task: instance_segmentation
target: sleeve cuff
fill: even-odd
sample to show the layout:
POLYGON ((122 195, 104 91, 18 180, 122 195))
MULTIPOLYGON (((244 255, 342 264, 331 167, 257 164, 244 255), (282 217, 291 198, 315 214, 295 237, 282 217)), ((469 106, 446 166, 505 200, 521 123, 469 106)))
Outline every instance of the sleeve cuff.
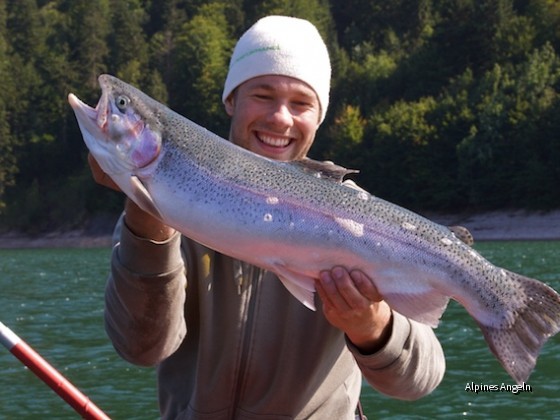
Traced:
POLYGON ((400 357, 410 334, 411 328, 409 320, 405 317, 397 312, 393 311, 393 324, 390 338, 383 348, 372 354, 364 354, 346 338, 347 345, 351 352, 358 362, 368 366, 371 369, 382 369, 390 365, 400 357))
POLYGON ((120 237, 120 242, 117 246, 118 258, 121 264, 130 271, 146 276, 157 275, 174 271, 183 263, 180 244, 181 242, 181 235, 178 231, 170 238, 165 241, 159 242, 139 237, 133 234, 128 228, 125 223, 122 223, 120 237))

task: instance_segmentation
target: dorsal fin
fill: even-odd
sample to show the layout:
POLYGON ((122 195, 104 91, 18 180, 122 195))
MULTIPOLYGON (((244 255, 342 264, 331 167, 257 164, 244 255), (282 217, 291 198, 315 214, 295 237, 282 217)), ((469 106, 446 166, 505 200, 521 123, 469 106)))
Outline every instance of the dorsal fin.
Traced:
POLYGON ((448 229, 454 233, 456 237, 469 246, 472 246, 474 243, 474 238, 473 236, 468 229, 462 226, 449 226, 448 229))
POLYGON ((337 165, 330 161, 319 161, 308 158, 303 159, 291 162, 289 164, 296 166, 304 172, 316 177, 330 180, 338 183, 342 182, 345 176, 351 173, 358 173, 358 170, 348 169, 344 167, 337 165))

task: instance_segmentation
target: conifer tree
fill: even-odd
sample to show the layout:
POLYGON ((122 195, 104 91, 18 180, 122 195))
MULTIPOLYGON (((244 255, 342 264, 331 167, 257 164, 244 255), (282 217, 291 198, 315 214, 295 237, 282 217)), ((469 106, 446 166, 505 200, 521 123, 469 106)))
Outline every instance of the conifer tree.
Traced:
POLYGON ((2 89, 0 89, 0 215, 5 206, 4 195, 6 187, 13 185, 14 179, 14 175, 17 170, 14 151, 14 140, 8 118, 9 104, 13 99, 15 94, 15 89, 9 65, 8 45, 6 41, 6 11, 4 2, 0 2, 0 80, 2 80, 2 89))
POLYGON ((174 91, 176 95, 171 101, 172 105, 181 113, 212 130, 219 132, 223 136, 227 136, 226 117, 221 100, 221 95, 233 44, 225 14, 224 6, 218 3, 203 5, 195 16, 184 24, 176 40, 174 76, 174 91))

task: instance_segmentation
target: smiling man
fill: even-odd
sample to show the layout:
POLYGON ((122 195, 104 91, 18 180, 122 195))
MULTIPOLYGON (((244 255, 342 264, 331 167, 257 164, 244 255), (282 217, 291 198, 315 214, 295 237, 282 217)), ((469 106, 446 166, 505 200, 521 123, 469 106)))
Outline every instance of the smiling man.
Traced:
POLYGON ((308 85, 300 80, 289 77, 276 75, 266 75, 253 78, 243 83, 229 96, 225 102, 226 111, 231 118, 230 139, 240 146, 272 159, 287 161, 304 158, 313 142, 321 115, 321 106, 313 89, 308 85))
MULTIPOLYGON (((295 299, 272 273, 220 254, 180 235, 127 200, 125 212, 117 228, 119 240, 112 255, 112 269, 106 292, 106 329, 119 355, 133 363, 157 366, 160 407, 164 419, 352 419, 360 395, 362 376, 377 390, 396 398, 416 399, 432 391, 441 381, 445 368, 441 346, 430 328, 410 320, 391 310, 378 294, 374 282, 362 273, 334 265, 315 281, 322 302, 318 311, 312 312, 295 299)), ((289 161, 306 157, 328 108, 331 69, 327 48, 315 27, 307 21, 290 17, 270 16, 260 20, 241 37, 233 53, 223 95, 224 108, 231 118, 230 141, 270 159, 289 161)), ((97 181, 111 186, 92 159, 92 170, 97 181)))

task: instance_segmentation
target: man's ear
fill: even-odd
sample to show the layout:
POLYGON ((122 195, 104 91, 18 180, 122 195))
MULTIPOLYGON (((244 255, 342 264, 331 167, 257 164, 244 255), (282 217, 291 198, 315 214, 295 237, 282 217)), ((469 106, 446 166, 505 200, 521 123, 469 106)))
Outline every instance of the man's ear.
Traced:
POLYGON ((224 103, 226 112, 230 117, 233 117, 235 107, 234 100, 235 100, 234 97, 235 97, 234 93, 231 93, 228 97, 224 103))

